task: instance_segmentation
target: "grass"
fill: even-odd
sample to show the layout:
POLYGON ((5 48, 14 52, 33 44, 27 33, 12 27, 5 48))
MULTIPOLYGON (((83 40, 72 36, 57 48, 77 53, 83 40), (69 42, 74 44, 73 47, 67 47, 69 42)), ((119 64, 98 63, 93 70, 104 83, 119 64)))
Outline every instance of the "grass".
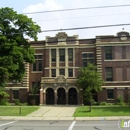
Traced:
POLYGON ((0 116, 25 116, 35 111, 41 107, 35 106, 0 106, 0 116))
POLYGON ((89 110, 89 106, 80 106, 82 107, 78 107, 75 112, 73 116, 76 117, 93 117, 108 116, 130 116, 130 106, 92 106, 91 113, 89 110))

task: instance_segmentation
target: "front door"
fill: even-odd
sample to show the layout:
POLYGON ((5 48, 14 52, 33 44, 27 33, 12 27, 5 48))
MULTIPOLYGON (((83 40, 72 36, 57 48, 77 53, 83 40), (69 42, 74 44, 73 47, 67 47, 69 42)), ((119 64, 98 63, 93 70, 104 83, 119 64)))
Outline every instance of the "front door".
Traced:
POLYGON ((70 88, 68 92, 68 104, 71 105, 77 105, 77 90, 74 88, 70 88))
POLYGON ((52 88, 48 88, 46 91, 46 104, 54 104, 54 90, 52 88))
POLYGON ((57 104, 63 104, 61 105, 66 104, 66 100, 65 89, 63 88, 59 88, 57 91, 57 104))

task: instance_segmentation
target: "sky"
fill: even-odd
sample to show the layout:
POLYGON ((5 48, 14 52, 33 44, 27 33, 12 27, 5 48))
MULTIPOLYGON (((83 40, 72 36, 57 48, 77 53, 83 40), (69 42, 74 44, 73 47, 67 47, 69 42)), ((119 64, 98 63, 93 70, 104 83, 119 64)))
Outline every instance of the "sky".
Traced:
MULTIPOLYGON (((124 31, 130 31, 130 25, 128 26, 110 27, 91 29, 93 28, 87 29, 77 30, 63 31, 62 29, 71 28, 89 27, 94 26, 112 25, 115 24, 126 24, 130 23, 130 6, 123 6, 125 7, 104 8, 95 8, 91 9, 64 11, 60 12, 40 13, 28 14, 28 17, 32 18, 34 22, 35 22, 40 26, 42 31, 46 30, 50 30, 61 29, 61 31, 62 32, 66 32, 69 36, 78 35, 80 39, 91 38, 95 38, 96 36, 103 35, 116 35, 116 34, 124 29, 124 31)), ((130 5, 130 0, 24 0, 20 1, 14 0, 0 0, 0 8, 4 7, 8 7, 12 8, 19 13, 26 13, 43 11, 60 10, 64 9, 83 8, 94 7, 103 6, 124 5, 130 5)), ((40 40, 45 40, 46 35, 47 36, 54 36, 59 32, 55 31, 51 31, 49 32, 45 32, 38 34, 39 41, 40 40)))

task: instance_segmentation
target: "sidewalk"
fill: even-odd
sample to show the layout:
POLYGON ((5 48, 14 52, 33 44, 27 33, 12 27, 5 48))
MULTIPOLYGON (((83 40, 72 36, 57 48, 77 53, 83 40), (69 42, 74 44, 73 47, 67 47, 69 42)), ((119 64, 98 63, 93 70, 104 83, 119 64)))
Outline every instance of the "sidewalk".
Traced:
POLYGON ((41 106, 38 110, 26 116, 0 116, 0 120, 86 120, 90 121, 95 120, 93 121, 99 120, 103 121, 105 120, 114 121, 112 120, 117 120, 119 121, 121 119, 130 120, 130 116, 121 116, 105 117, 73 117, 74 111, 75 113, 75 109, 79 106, 41 106))

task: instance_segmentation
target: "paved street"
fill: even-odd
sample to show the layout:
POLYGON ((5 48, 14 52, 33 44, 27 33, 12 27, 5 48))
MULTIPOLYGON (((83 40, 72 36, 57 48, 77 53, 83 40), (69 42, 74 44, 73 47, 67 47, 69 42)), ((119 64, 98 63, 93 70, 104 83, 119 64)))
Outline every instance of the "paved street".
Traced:
MULTIPOLYGON (((26 121, 0 121, 0 130, 119 130, 118 125, 118 121, 83 121, 85 120, 79 121, 55 121, 57 120, 53 121, 28 121, 24 120, 26 121)), ((130 127, 129 128, 125 128, 122 130, 129 130, 130 128, 130 127)))

